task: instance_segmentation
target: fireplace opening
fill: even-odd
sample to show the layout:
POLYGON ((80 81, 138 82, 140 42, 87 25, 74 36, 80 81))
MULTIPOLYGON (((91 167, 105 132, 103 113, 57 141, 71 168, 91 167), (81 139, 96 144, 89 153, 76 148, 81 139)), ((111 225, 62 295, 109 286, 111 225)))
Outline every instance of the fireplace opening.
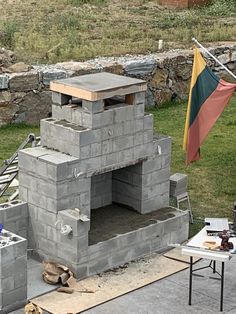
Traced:
POLYGON ((89 245, 93 245, 99 242, 106 241, 118 235, 127 233, 155 223, 158 221, 162 221, 175 216, 175 208, 164 208, 145 214, 141 214, 141 204, 143 200, 141 195, 142 183, 142 176, 138 175, 140 164, 135 165, 122 168, 114 171, 93 176, 91 179, 91 210, 89 238, 89 245))

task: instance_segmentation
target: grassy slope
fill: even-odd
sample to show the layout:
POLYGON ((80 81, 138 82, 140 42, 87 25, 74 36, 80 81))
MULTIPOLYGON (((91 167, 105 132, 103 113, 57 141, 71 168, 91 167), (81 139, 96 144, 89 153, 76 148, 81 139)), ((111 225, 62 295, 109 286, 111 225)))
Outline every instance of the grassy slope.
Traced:
POLYGON ((12 124, 14 125, 8 125, 0 128, 0 166, 1 166, 4 160, 10 158, 12 154, 16 151, 19 146, 28 135, 30 133, 34 133, 35 135, 39 135, 39 128, 36 126, 25 125, 23 124, 16 125, 12 124))
POLYGON ((16 1, 6 0, 0 2, 0 46, 7 46, 14 50, 20 58, 28 62, 56 62, 69 59, 82 60, 101 55, 117 55, 129 53, 147 53, 157 51, 159 39, 163 39, 165 48, 189 46, 193 36, 204 42, 210 41, 236 41, 236 0, 214 0, 214 6, 188 10, 170 10, 158 5, 158 0, 50 0, 31 1, 27 0, 16 1))

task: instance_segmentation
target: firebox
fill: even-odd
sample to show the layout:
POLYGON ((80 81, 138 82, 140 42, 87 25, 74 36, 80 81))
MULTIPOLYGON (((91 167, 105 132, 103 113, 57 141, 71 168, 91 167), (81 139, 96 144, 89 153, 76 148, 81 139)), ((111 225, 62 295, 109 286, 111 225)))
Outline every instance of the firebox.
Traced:
POLYGON ((51 82, 52 100, 52 117, 41 120, 41 147, 29 148, 19 151, 19 168, 20 198, 28 203, 29 215, 28 240, 29 245, 40 257, 65 263, 73 270, 79 279, 120 265, 154 251, 164 250, 170 242, 181 242, 188 238, 188 214, 169 206, 169 188, 171 145, 170 137, 157 134, 153 136, 153 115, 145 112, 145 93, 147 86, 145 81, 104 72, 65 79, 51 82))

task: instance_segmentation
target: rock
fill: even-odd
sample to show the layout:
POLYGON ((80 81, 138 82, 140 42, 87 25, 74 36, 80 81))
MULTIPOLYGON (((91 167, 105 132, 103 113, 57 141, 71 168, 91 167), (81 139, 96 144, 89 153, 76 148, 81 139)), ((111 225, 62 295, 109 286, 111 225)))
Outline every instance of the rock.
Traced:
POLYGON ((7 74, 4 74, 0 75, 0 90, 4 89, 8 89, 9 80, 9 76, 7 74))
POLYGON ((155 105, 156 102, 154 94, 152 89, 148 83, 148 87, 146 93, 146 105, 147 107, 151 107, 155 105))
POLYGON ((153 77, 151 81, 151 85, 156 88, 165 87, 166 85, 167 80, 168 76, 168 71, 165 69, 161 69, 157 68, 153 77))
POLYGON ((131 75, 133 76, 137 75, 142 76, 151 75, 153 72, 157 64, 156 60, 152 58, 141 58, 139 59, 126 61, 124 65, 124 70, 127 75, 131 75))
POLYGON ((70 62, 65 62, 57 63, 55 66, 56 68, 65 70, 67 72, 71 72, 71 76, 81 75, 91 73, 97 72, 96 71, 92 65, 90 63, 86 62, 82 62, 68 61, 70 62))
POLYGON ((8 123, 12 123, 12 122, 14 119, 14 117, 18 109, 18 106, 16 104, 12 103, 4 102, 6 103, 0 103, 0 126, 1 126, 8 123))
POLYGON ((186 80, 190 79, 192 75, 192 65, 188 64, 184 63, 186 64, 177 65, 179 66, 175 68, 175 74, 177 78, 182 78, 180 79, 186 80))
POLYGON ((31 91, 31 92, 27 93, 19 103, 19 108, 15 115, 14 121, 17 122, 22 119, 23 116, 25 118, 24 122, 35 124, 38 124, 40 120, 41 119, 49 117, 51 112, 51 92, 48 91, 40 92, 35 93, 31 91), (25 113, 25 115, 22 114, 25 113))
POLYGON ((171 101, 172 96, 172 92, 167 88, 163 88, 165 89, 156 90, 155 93, 154 93, 157 104, 166 103, 171 101))
POLYGON ((6 68, 5 72, 9 73, 13 73, 28 72, 32 67, 28 65, 23 62, 19 62, 11 65, 7 68, 6 68))
POLYGON ((9 88, 14 91, 24 91, 37 90, 39 86, 39 73, 37 72, 38 71, 32 70, 28 72, 16 73, 10 74, 9 84, 9 88))
POLYGON ((190 81, 176 81, 178 82, 173 82, 173 86, 172 86, 171 90, 177 95, 178 99, 183 100, 187 99, 189 92, 190 81))
POLYGON ((54 67, 49 67, 44 70, 43 70, 41 74, 42 74, 42 83, 47 86, 49 86, 51 81, 59 79, 63 79, 64 78, 69 77, 68 72, 62 69, 58 69, 54 67))

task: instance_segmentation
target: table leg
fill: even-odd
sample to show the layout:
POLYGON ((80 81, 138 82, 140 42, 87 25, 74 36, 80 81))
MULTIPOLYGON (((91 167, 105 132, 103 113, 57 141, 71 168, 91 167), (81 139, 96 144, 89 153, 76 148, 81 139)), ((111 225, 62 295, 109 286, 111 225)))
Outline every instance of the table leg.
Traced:
POLYGON ((213 273, 216 273, 216 261, 214 259, 213 264, 213 273))
POLYGON ((222 313, 223 309, 223 297, 224 281, 224 262, 222 262, 221 273, 221 293, 220 306, 220 310, 222 313))
POLYGON ((189 305, 191 305, 192 293, 192 280, 193 264, 193 258, 194 257, 190 256, 190 270, 189 285, 189 305))

